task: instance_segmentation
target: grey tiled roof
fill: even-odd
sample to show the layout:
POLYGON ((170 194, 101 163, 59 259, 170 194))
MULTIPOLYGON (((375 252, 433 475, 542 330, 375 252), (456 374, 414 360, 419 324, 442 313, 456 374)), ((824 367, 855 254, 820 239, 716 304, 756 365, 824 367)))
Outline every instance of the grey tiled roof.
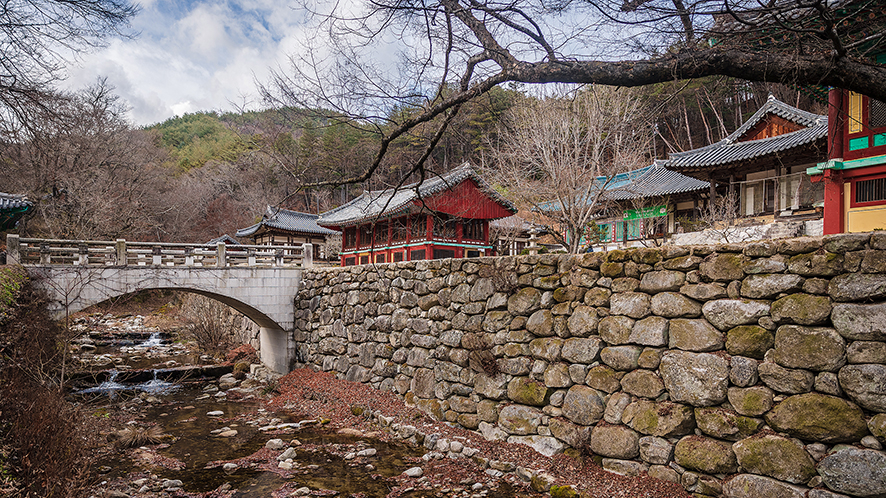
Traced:
POLYGON ((227 245, 241 245, 238 241, 229 235, 225 234, 221 236, 213 239, 206 243, 207 246, 216 246, 219 242, 223 242, 227 245))
POLYGON ((25 207, 29 207, 33 205, 24 195, 16 195, 0 192, 0 210, 4 210, 17 209, 25 207))
POLYGON ((665 169, 660 161, 653 165, 630 172, 631 181, 625 182, 613 182, 613 187, 608 188, 605 197, 611 200, 624 200, 656 197, 709 189, 710 183, 686 176, 678 172, 665 169))
POLYGON ((670 154, 668 160, 664 163, 666 167, 675 169, 686 168, 695 168, 720 165, 759 157, 788 150, 813 143, 827 137, 827 116, 815 114, 792 107, 770 96, 769 100, 737 130, 721 141, 704 147, 684 152, 670 154), (776 115, 805 127, 801 130, 763 139, 737 142, 740 137, 763 119, 769 114, 776 115))
POLYGON ((473 179, 485 194, 514 213, 518 212, 516 207, 493 190, 467 162, 461 166, 445 174, 426 179, 424 182, 406 185, 399 188, 380 191, 366 191, 359 197, 341 206, 320 215, 317 223, 324 226, 349 226, 380 217, 392 216, 408 211, 414 202, 454 187, 468 179, 473 179))
POLYGON ((311 234, 316 235, 332 235, 339 232, 322 227, 317 224, 318 215, 311 214, 282 209, 276 209, 268 206, 267 211, 262 220, 258 223, 249 227, 241 229, 236 232, 236 237, 245 237, 253 235, 263 226, 268 228, 282 230, 291 232, 311 234))

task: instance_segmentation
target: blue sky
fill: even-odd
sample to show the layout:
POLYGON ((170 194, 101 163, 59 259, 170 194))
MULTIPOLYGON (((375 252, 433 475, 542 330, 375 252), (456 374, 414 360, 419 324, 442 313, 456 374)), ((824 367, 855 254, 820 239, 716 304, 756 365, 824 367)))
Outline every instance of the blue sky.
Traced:
POLYGON ((131 119, 137 125, 152 124, 176 115, 202 110, 230 110, 243 105, 257 107, 256 81, 266 81, 271 69, 286 64, 287 56, 300 48, 299 40, 304 38, 304 15, 293 8, 298 3, 276 0, 226 1, 203 1, 141 0, 141 13, 132 21, 132 28, 138 35, 133 39, 111 40, 107 47, 82 56, 68 67, 68 77, 63 86, 69 89, 81 88, 96 81, 97 77, 106 77, 131 107, 131 119))

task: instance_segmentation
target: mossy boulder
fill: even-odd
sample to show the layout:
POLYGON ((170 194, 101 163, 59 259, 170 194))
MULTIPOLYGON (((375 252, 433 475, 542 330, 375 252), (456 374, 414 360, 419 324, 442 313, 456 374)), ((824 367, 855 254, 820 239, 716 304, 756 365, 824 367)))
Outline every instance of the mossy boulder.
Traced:
POLYGON ((773 429, 804 440, 828 443, 851 442, 858 441, 868 433, 864 414, 858 406, 851 402, 832 396, 815 393, 809 393, 788 397, 767 413, 764 418, 773 429))
POLYGON ((532 406, 544 406, 549 403, 550 397, 553 393, 553 389, 548 388, 545 384, 531 379, 528 377, 516 377, 509 382, 507 388, 507 395, 509 399, 517 403, 532 406))
POLYGON ((623 425, 607 425, 598 425, 592 429, 591 434, 590 449, 596 454, 611 458, 626 459, 632 459, 639 456, 639 443, 640 435, 635 431, 623 425))
POLYGON ((761 301, 730 299, 721 299, 707 302, 702 306, 702 311, 706 319, 713 325, 721 330, 727 330, 740 325, 753 324, 757 322, 759 318, 763 317, 769 314, 771 305, 767 302, 761 301))
POLYGON ((847 273, 832 278, 829 284, 828 293, 835 301, 842 302, 883 299, 886 295, 886 275, 879 274, 847 273))
POLYGON ((525 325, 526 329, 537 337, 546 337, 554 335, 553 329, 554 323, 552 312, 546 309, 536 311, 530 316, 525 325))
POLYGON ((603 287, 593 287, 586 292, 584 296, 584 304, 593 307, 608 307, 610 302, 611 291, 603 287))
POLYGON ((886 412, 886 365, 874 364, 860 364, 858 365, 849 365, 840 369, 838 376, 841 387, 851 399, 863 407, 876 412, 886 412))
POLYGON ((710 353, 695 353, 679 351, 669 351, 663 354, 659 367, 659 371, 666 387, 673 401, 689 404, 695 406, 711 406, 719 404, 726 400, 729 375, 729 366, 728 361, 721 357, 710 353))
POLYGON ((654 399, 661 395, 664 391, 664 385, 661 379, 651 370, 638 369, 630 372, 621 379, 621 384, 624 391, 632 395, 640 397, 654 399))
POLYGON ((876 341, 886 341, 886 327, 882 327, 886 320, 886 302, 876 304, 838 304, 834 306, 831 317, 834 327, 839 334, 849 340, 876 341))
POLYGON ((514 435, 525 435, 537 433, 538 428, 544 415, 540 409, 518 404, 505 406, 500 412, 498 424, 506 433, 514 435))
POLYGON ((576 385, 569 389, 564 399, 562 407, 563 415, 571 421, 580 425, 592 425, 598 422, 602 417, 606 406, 604 396, 601 392, 586 386, 576 385))
POLYGON ((748 263, 748 258, 740 254, 734 253, 713 253, 705 258, 703 262, 699 265, 699 274, 705 281, 724 282, 740 280, 744 277, 743 267, 748 263))
POLYGON ((732 407, 738 414, 754 417, 762 415, 768 411, 773 407, 774 394, 772 390, 763 386, 755 386, 746 388, 730 387, 728 391, 728 399, 732 407))
POLYGON ((815 468, 815 461, 803 447, 792 440, 775 434, 768 433, 744 439, 735 443, 733 448, 740 466, 747 472, 766 476, 796 484, 804 484, 817 474, 815 468))
POLYGON ((755 299, 766 298, 770 298, 784 292, 792 292, 800 290, 804 281, 802 276, 791 274, 755 274, 747 277, 742 281, 740 293, 744 297, 755 299))
POLYGON ((694 412, 690 406, 668 402, 655 402, 647 400, 640 400, 627 406, 622 415, 622 422, 638 432, 647 435, 662 437, 670 437, 679 436, 691 433, 695 426, 694 412))
POLYGON ((610 312, 614 315, 624 315, 636 319, 642 318, 650 314, 651 298, 649 294, 637 292, 614 293, 610 299, 610 312))
POLYGON ((667 318, 688 317, 693 318, 701 315, 701 304, 696 301, 676 292, 662 292, 654 295, 651 301, 651 309, 653 314, 667 318))
POLYGON ((574 489, 569 485, 552 485, 548 491, 548 492, 552 498, 581 498, 581 495, 574 489))
POLYGON ((767 350, 773 347, 775 340, 774 334, 770 331, 758 325, 742 325, 731 329, 727 332, 725 346, 726 350, 730 355, 737 356, 743 356, 762 360, 767 350))
POLYGON ((881 413, 874 416, 870 419, 868 423, 868 427, 872 435, 882 441, 886 440, 886 413, 881 413))
POLYGON ((594 336, 586 338, 570 338, 565 340, 561 349, 561 355, 562 359, 570 363, 579 364, 590 364, 597 359, 603 343, 600 337, 594 336))
POLYGON ((686 277, 684 273, 678 271, 664 270, 644 273, 641 278, 639 285, 639 290, 645 292, 653 294, 660 292, 677 291, 685 282, 686 277))
POLYGON ((730 443, 699 436, 686 436, 676 444, 674 452, 674 459, 676 463, 688 469, 710 474, 724 474, 733 473, 738 470, 738 463, 730 443))
POLYGON ((631 260, 639 264, 654 265, 663 260, 662 255, 660 250, 655 248, 638 248, 631 252, 631 260))
POLYGON ((795 325, 785 325, 778 328, 775 337, 775 347, 771 360, 786 368, 805 369, 816 371, 835 371, 844 365, 846 361, 846 346, 845 341, 834 329, 822 327, 806 327, 795 325))
POLYGON ((600 270, 601 274, 605 277, 614 278, 622 276, 624 273, 624 264, 619 262, 606 262, 601 265, 600 270))
POLYGON ((620 389, 619 375, 613 368, 603 365, 599 365, 589 369, 585 382, 589 386, 595 389, 608 393, 612 393, 620 389))
POLYGON ((715 351, 723 348, 724 342, 723 333, 715 328, 705 319, 679 319, 671 319, 668 333, 670 349, 677 349, 696 352, 715 351))
POLYGON ((798 275, 809 277, 817 277, 838 275, 843 272, 844 257, 839 254, 825 252, 824 254, 816 253, 799 254, 792 257, 788 260, 788 272, 798 275))
POLYGON ((596 312, 593 308, 586 306, 578 306, 572 312, 567 320, 567 327, 570 334, 574 337, 587 337, 595 333, 598 328, 598 320, 596 312))
POLYGON ((696 408, 694 413, 697 426, 704 434, 719 439, 734 441, 748 437, 758 432, 764 423, 761 419, 743 416, 731 411, 720 408, 696 408))
POLYGON ((528 315, 539 309, 541 305, 541 291, 530 287, 526 287, 518 291, 508 298, 508 312, 512 315, 528 315))
POLYGON ((635 322, 636 321, 628 316, 609 316, 601 319, 598 325, 598 333, 602 339, 611 345, 616 345, 627 344, 635 322))
POLYGON ((770 312, 772 319, 776 322, 785 322, 803 325, 811 325, 820 324, 826 322, 830 316, 832 307, 828 296, 819 296, 808 294, 798 293, 783 297, 773 302, 770 312))

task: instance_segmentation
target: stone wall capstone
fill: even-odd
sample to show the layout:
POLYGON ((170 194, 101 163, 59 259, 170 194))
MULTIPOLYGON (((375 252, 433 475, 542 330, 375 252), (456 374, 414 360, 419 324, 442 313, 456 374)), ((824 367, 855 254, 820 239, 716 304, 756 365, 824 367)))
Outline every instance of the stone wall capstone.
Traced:
POLYGON ((886 304, 886 233, 876 232, 748 243, 616 250, 605 253, 438 260, 309 270, 295 299, 297 366, 320 369, 400 395, 433 417, 482 432, 487 437, 527 444, 547 455, 590 448, 609 471, 677 480, 693 495, 744 498, 767 496, 886 496, 886 304))

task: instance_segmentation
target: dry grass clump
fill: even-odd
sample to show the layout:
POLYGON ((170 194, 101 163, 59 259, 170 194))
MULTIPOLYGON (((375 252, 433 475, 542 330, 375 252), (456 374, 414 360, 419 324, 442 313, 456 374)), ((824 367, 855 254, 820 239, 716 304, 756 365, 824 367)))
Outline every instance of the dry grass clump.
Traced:
POLYGON ((159 444, 165 439, 170 437, 164 433, 161 427, 157 425, 153 425, 148 427, 129 426, 119 432, 120 439, 119 442, 122 447, 138 447, 153 444, 159 444))

